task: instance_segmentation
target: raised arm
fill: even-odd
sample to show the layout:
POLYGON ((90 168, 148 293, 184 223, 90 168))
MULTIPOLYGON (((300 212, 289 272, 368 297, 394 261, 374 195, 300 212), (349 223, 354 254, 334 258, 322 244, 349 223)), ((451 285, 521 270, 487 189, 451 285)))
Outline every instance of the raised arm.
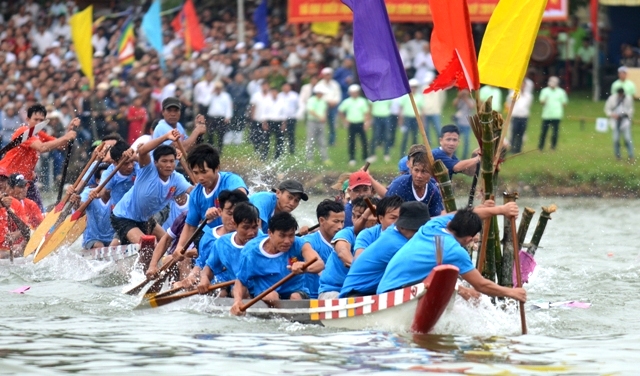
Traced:
POLYGON ((138 151, 139 165, 141 168, 146 166, 151 163, 151 157, 150 153, 164 142, 168 140, 174 141, 178 140, 181 136, 180 132, 176 129, 169 132, 158 138, 150 140, 150 141, 139 146, 138 151))
POLYGON ((203 115, 200 114, 196 116, 195 127, 191 134, 183 143, 185 151, 189 152, 192 147, 196 145, 196 142, 199 136, 205 134, 206 130, 205 119, 203 115))

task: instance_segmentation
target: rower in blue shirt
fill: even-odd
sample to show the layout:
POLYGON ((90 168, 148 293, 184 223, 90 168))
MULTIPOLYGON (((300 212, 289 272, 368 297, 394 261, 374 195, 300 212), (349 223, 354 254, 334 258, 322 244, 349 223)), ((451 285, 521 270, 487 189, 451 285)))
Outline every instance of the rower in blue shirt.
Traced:
MULTIPOLYGON (((274 215, 281 212, 285 212, 290 213, 298 207, 300 200, 307 201, 309 196, 304 192, 304 187, 300 182, 293 180, 286 180, 281 182, 275 192, 260 192, 252 194, 249 198, 250 202, 258 208, 260 215, 262 232, 267 233, 269 219, 274 215)), ((303 234, 307 234, 306 226, 299 231, 303 234)))
MULTIPOLYGON (((217 283, 235 280, 238 271, 240 267, 241 253, 247 243, 258 236, 260 232, 260 222, 258 210, 255 206, 248 202, 244 202, 236 205, 233 210, 233 221, 237 231, 222 236, 219 240, 215 241, 211 250, 205 266, 200 273, 200 281, 197 287, 200 294, 205 294, 208 292, 207 287, 214 281, 217 283)), ((221 296, 229 296, 230 288, 221 291, 221 296)))
MULTIPOLYGON (((83 235, 83 249, 101 248, 109 245, 113 238, 114 232, 110 222, 110 218, 112 207, 112 203, 109 199, 105 200, 101 196, 92 201, 86 209, 87 225, 83 235)), ((97 186, 86 187, 80 195, 80 201, 85 202, 89 197, 90 192, 100 184, 102 172, 109 166, 104 164, 98 167, 94 175, 97 186)))
MULTIPOLYGON (((173 130, 177 130, 180 135, 179 139, 182 141, 186 152, 189 152, 196 143, 198 136, 205 134, 206 130, 205 117, 200 114, 196 116, 195 122, 196 126, 190 136, 187 137, 187 135, 183 127, 179 122, 181 114, 182 105, 179 99, 174 97, 168 97, 162 101, 162 113, 163 119, 160 120, 154 129, 152 139, 158 139, 162 137, 173 130)), ((163 139, 163 144, 168 145, 172 145, 175 140, 163 139)))
POLYGON ((509 288, 503 287, 483 277, 479 271, 474 267, 468 253, 464 247, 470 243, 482 227, 482 218, 487 218, 493 215, 503 215, 509 217, 518 215, 518 206, 513 202, 502 206, 467 208, 457 211, 455 215, 451 214, 432 219, 420 228, 416 234, 393 256, 388 264, 377 289, 378 294, 422 282, 438 264, 435 247, 435 237, 439 236, 443 239, 442 263, 456 266, 459 270, 460 276, 470 284, 478 292, 493 296, 503 296, 526 302, 526 291, 521 288, 509 288))
POLYGON ((410 174, 400 176, 393 180, 389 186, 386 195, 399 195, 405 202, 412 201, 420 201, 426 203, 429 208, 429 213, 432 218, 446 213, 437 183, 431 176, 428 169, 428 162, 426 150, 417 150, 409 156, 409 160, 410 174))
MULTIPOLYGON (((355 231, 358 232, 354 246, 355 253, 353 257, 357 259, 364 249, 377 240, 381 233, 394 224, 398 218, 403 199, 396 195, 385 197, 379 200, 377 204, 374 204, 376 210, 375 217, 378 224, 372 227, 367 228, 360 231, 360 226, 354 226, 355 231)), ((368 215, 368 210, 363 215, 368 215)))
POLYGON ((429 219, 428 208, 425 203, 413 201, 401 204, 397 221, 381 234, 379 238, 365 249, 357 258, 352 265, 343 284, 340 294, 340 298, 354 296, 375 295, 379 283, 389 262, 398 250, 402 248, 429 219))
MULTIPOLYGON (((353 247, 356 240, 356 234, 354 231, 354 226, 350 226, 338 231, 331 242, 334 250, 329 257, 325 268, 320 277, 319 283, 318 296, 319 299, 334 299, 338 297, 344 280, 353 261, 355 251, 353 247)), ((376 225, 376 217, 368 211, 367 205, 363 198, 358 198, 353 201, 352 221, 361 228, 365 229, 376 225), (365 216, 365 212, 370 213, 365 216)), ((375 197, 372 201, 374 205, 378 203, 375 197)))
POLYGON ((271 303, 283 299, 297 300, 308 299, 308 291, 305 286, 305 280, 302 272, 319 274, 324 268, 324 263, 317 253, 310 244, 301 238, 294 236, 298 226, 296 219, 289 213, 281 212, 274 215, 269 221, 268 232, 267 236, 260 236, 247 243, 241 254, 240 266, 236 274, 237 278, 233 289, 234 297, 234 303, 230 311, 233 315, 239 315, 243 313, 240 309, 243 303, 242 299, 248 296, 256 296, 292 272, 295 276, 263 298, 263 300, 271 303), (302 268, 305 260, 309 260, 317 258, 304 272, 302 268))
MULTIPOLYGON (((333 247, 331 242, 336 234, 343 229, 344 223, 344 205, 340 202, 334 200, 326 199, 319 204, 316 209, 316 214, 319 226, 318 231, 303 237, 303 239, 309 242, 314 250, 318 253, 325 265, 333 252, 333 247)), ((319 281, 320 277, 318 274, 305 273, 305 284, 309 292, 309 296, 314 299, 318 298, 319 281)))
POLYGON ((463 173, 469 176, 473 176, 476 172, 476 166, 480 163, 481 159, 478 148, 472 154, 476 154, 472 158, 460 161, 456 156, 455 153, 459 144, 459 137, 460 133, 458 127, 455 125, 450 124, 442 127, 439 140, 440 147, 432 150, 432 154, 435 160, 441 160, 448 170, 449 176, 451 179, 454 173, 463 173))
MULTIPOLYGON (((129 191, 133 186, 137 175, 140 169, 138 162, 134 158, 130 158, 120 169, 106 185, 103 191, 103 196, 106 198, 110 198, 113 203, 116 204, 121 200, 125 193, 129 191)), ((127 152, 131 148, 125 141, 119 141, 109 150, 111 158, 114 162, 103 172, 102 177, 103 179, 111 173, 124 155, 131 156, 133 152, 127 152)))
MULTIPOLYGON (((218 150, 207 144, 200 144, 189 153, 187 160, 198 183, 190 194, 188 214, 185 227, 178 241, 177 248, 181 249, 203 219, 207 218, 209 230, 221 224, 221 209, 219 201, 219 194, 226 189, 230 191, 238 189, 247 194, 248 190, 242 178, 233 173, 220 171, 220 156, 218 150)), ((175 252, 174 257, 181 258, 179 254, 175 252)))
POLYGON ((124 195, 122 199, 115 207, 111 216, 111 223, 122 244, 139 243, 144 234, 154 234, 159 240, 164 234, 164 230, 153 220, 153 215, 161 210, 177 195, 190 192, 193 188, 181 174, 175 172, 176 151, 172 146, 161 145, 165 140, 177 140, 180 136, 179 131, 175 130, 160 138, 152 140, 145 144, 140 146, 138 150, 140 170, 133 187, 124 195), (154 162, 151 159, 151 151, 153 151, 154 162))
POLYGON ((174 199, 169 205, 169 214, 167 218, 163 224, 162 223, 162 227, 166 232, 172 226, 176 218, 182 214, 188 211, 189 194, 185 194, 177 196, 174 199))

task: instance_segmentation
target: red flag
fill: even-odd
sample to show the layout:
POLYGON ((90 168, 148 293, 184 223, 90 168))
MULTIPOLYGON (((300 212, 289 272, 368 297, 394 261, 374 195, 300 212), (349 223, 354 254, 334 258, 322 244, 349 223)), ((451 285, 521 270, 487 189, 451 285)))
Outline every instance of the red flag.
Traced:
POLYGON ((181 33, 184 40, 188 51, 201 51, 205 46, 204 36, 203 35, 199 23, 196 11, 194 6, 192 0, 187 0, 184 4, 182 9, 171 23, 171 25, 176 33, 181 33))
POLYGON ((462 63, 461 58, 457 50, 455 50, 453 56, 444 70, 440 71, 438 76, 434 79, 428 88, 424 90, 424 93, 428 93, 433 91, 444 90, 448 89, 454 86, 461 89, 468 89, 474 86, 468 71, 462 63))
POLYGON ((476 53, 474 45, 468 9, 466 0, 430 0, 430 6, 434 25, 434 29, 431 38, 431 51, 435 67, 444 76, 438 83, 439 76, 433 84, 441 85, 454 82, 454 85, 461 89, 477 90, 479 86, 479 78, 476 53))
POLYGON ((598 0, 591 0, 590 7, 590 18, 592 26, 592 30, 593 38, 595 42, 599 42, 600 41, 600 37, 598 23, 598 0))

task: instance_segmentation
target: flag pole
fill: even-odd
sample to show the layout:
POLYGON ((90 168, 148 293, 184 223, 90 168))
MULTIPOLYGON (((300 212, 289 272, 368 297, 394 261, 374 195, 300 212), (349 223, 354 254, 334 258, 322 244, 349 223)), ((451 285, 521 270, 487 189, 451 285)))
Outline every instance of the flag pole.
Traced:
POLYGON ((245 31, 244 8, 244 0, 238 0, 237 7, 237 26, 238 32, 237 41, 238 43, 246 41, 245 40, 245 31))
POLYGON ((413 110, 417 120, 421 135, 427 151, 427 157, 431 166, 435 166, 435 161, 433 157, 432 152, 422 119, 418 111, 412 91, 408 93, 409 95, 413 110))
POLYGON ((496 170, 500 159, 500 156, 504 147, 503 143, 509 126, 511 121, 512 115, 513 110, 515 103, 519 97, 519 91, 514 91, 514 92, 505 122, 503 125, 498 145, 497 153, 496 151, 493 162, 493 167, 494 171, 496 170))

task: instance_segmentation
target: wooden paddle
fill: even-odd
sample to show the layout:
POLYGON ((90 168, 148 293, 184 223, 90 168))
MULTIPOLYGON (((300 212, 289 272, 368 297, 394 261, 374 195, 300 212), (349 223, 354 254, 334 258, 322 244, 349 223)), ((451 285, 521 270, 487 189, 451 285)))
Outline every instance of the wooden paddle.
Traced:
MULTIPOLYGON (((308 234, 310 234, 310 233, 318 228, 319 228, 320 224, 318 224, 320 223, 316 224, 308 228, 308 234)), ((296 233, 295 236, 301 236, 300 233, 296 233)))
MULTIPOLYGON (((50 235, 48 241, 39 249, 34 258, 34 263, 37 263, 61 246, 72 244, 86 228, 86 218, 84 215, 87 208, 93 200, 89 198, 70 216, 65 219, 60 225, 56 227, 50 235)), ((117 166, 101 183, 96 189, 99 194, 106 185, 128 160, 127 158, 122 158, 117 166)))
POLYGON ((0 151, 0 159, 3 158, 6 153, 25 142, 31 137, 35 136, 49 123, 49 119, 45 119, 45 120, 37 124, 33 128, 29 128, 15 138, 11 141, 4 147, 0 151))
MULTIPOLYGON (((245 312, 249 308, 262 299, 270 293, 285 283, 295 276, 297 274, 291 273, 277 282, 272 286, 258 295, 247 303, 243 305, 239 308, 241 312, 245 312)), ((303 264, 302 269, 304 271, 311 265, 319 259, 316 257, 308 261, 303 264)))
MULTIPOLYGON (((45 239, 47 235, 61 215, 70 196, 71 195, 66 194, 55 207, 49 212, 45 216, 43 220, 33 233, 25 248, 24 257, 25 257, 37 250, 45 239)), ((81 183, 84 176, 95 161, 97 157, 96 154, 92 154, 91 158, 73 185, 75 191, 78 192, 78 187, 81 183)), ((97 168, 98 164, 97 162, 94 168, 97 168)), ((87 180, 90 179, 91 173, 87 180)))
POLYGON ((372 203, 370 199, 371 198, 365 197, 364 200, 368 207, 372 215, 376 216, 377 218, 377 214, 375 206, 372 203))
MULTIPOLYGON (((515 216, 510 218, 511 224, 512 238, 514 249, 514 259, 516 271, 517 286, 515 287, 522 288, 521 270, 520 259, 519 255, 520 249, 518 241, 515 216)), ((525 311, 524 302, 519 302, 519 307, 520 313, 522 334, 524 335, 527 334, 527 329, 525 311)))
POLYGON ((58 193, 56 204, 58 204, 61 200, 63 193, 69 164, 72 152, 73 152, 73 147, 75 139, 73 139, 68 141, 67 148, 67 152, 64 163, 58 193))
MULTIPOLYGON (((157 274, 152 278, 146 277, 145 280, 127 291, 122 292, 125 294, 132 295, 137 294, 150 282, 160 278, 159 283, 164 282, 164 277, 169 275, 168 274, 167 270, 177 263, 173 257, 172 257, 170 261, 161 266, 161 267, 157 274)), ((181 255, 184 254, 189 246, 195 239, 206 225, 208 220, 204 219, 199 225, 191 236, 180 250, 176 250, 176 252, 180 252, 181 255)), ((148 289, 153 289, 156 284, 155 283, 148 289)))
POLYGON ((185 171, 193 184, 197 184, 197 181, 193 172, 188 164, 186 159, 187 155, 181 140, 180 141, 179 139, 175 141, 177 146, 181 153, 181 156, 180 161, 185 171))
MULTIPOLYGON (((191 291, 171 296, 166 296, 160 297, 156 296, 149 299, 144 299, 136 308, 136 309, 152 307, 155 308, 175 302, 184 298, 192 296, 198 294, 198 290, 193 290, 191 291)), ((224 288, 231 286, 236 282, 233 280, 208 286, 208 292, 212 292, 217 289, 224 288)))

